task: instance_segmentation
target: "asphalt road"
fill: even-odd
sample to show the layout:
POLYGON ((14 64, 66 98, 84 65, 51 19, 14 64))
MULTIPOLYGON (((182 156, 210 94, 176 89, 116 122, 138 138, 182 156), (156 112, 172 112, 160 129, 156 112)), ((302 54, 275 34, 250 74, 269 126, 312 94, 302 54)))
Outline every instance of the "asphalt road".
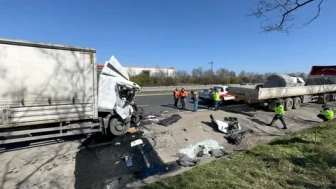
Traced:
MULTIPOLYGON (((144 109, 146 113, 154 113, 166 111, 173 112, 182 111, 177 109, 174 109, 174 101, 172 93, 171 95, 161 95, 141 96, 136 96, 134 101, 138 106, 143 108, 144 109)), ((193 105, 190 94, 187 98, 187 101, 186 106, 187 110, 192 111, 193 109, 193 105)), ((206 109, 208 105, 203 105, 205 104, 201 99, 199 102, 199 110, 202 109, 206 109)), ((180 105, 180 101, 178 105, 179 107, 180 105)))

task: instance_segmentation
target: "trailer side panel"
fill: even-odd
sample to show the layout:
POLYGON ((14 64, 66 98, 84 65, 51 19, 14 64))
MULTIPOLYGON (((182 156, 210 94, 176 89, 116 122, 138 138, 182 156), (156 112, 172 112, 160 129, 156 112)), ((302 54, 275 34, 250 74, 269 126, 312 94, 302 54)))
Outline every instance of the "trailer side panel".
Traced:
POLYGON ((86 119, 97 119, 97 101, 95 63, 95 59, 96 53, 94 49, 43 44, 6 40, 0 40, 0 108, 7 111, 1 115, 4 117, 8 116, 8 120, 0 120, 0 127, 8 127, 38 124, 86 119))

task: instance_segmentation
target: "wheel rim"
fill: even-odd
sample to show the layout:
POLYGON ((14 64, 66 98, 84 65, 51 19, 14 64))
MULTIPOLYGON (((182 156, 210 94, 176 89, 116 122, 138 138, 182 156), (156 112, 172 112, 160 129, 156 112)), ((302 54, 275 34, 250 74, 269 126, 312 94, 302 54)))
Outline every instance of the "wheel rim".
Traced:
POLYGON ((122 131, 124 127, 119 123, 115 126, 115 127, 117 131, 122 131))

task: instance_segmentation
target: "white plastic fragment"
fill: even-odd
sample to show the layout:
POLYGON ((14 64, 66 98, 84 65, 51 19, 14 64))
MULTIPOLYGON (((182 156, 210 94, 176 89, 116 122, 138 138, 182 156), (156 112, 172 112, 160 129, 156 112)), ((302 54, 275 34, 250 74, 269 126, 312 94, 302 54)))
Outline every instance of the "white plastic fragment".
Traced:
POLYGON ((179 150, 179 153, 183 154, 187 154, 190 158, 195 158, 197 155, 199 148, 200 144, 201 145, 205 147, 204 152, 206 152, 206 153, 213 149, 223 149, 223 147, 219 145, 220 144, 216 141, 212 139, 208 139, 198 142, 195 144, 190 145, 185 148, 179 150))

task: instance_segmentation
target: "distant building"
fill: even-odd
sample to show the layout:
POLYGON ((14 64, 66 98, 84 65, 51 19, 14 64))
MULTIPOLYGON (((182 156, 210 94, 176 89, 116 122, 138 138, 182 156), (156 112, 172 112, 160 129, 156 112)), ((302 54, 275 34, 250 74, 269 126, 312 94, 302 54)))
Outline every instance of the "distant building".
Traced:
POLYGON ((173 67, 169 68, 162 68, 156 67, 158 68, 150 67, 138 67, 128 66, 124 66, 124 67, 129 75, 130 76, 134 76, 138 75, 142 73, 145 73, 151 76, 156 76, 169 77, 173 77, 175 73, 175 69, 173 67))
MULTIPOLYGON (((127 66, 123 66, 128 74, 130 75, 128 76, 134 76, 138 75, 142 73, 148 74, 150 76, 173 77, 175 74, 175 70, 173 67, 169 68, 162 68, 156 67, 158 68, 150 67, 141 67, 127 66)), ((97 65, 98 69, 103 69, 101 68, 105 65, 103 64, 99 64, 97 65)))

